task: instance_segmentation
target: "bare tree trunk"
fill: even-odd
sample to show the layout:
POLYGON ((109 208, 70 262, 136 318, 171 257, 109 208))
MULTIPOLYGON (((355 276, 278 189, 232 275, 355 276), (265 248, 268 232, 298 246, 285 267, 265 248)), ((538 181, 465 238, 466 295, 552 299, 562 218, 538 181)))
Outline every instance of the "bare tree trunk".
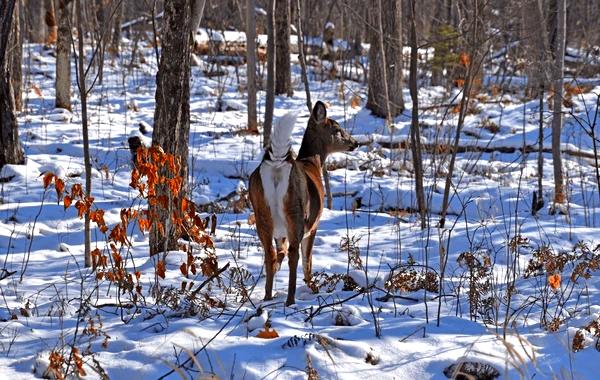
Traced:
POLYGON ((402 113, 404 109, 404 103, 402 93, 402 9, 400 0, 382 0, 382 7, 385 11, 380 18, 377 11, 378 7, 377 0, 373 0, 369 9, 369 19, 370 25, 375 25, 377 28, 369 27, 369 41, 371 45, 369 52, 369 71, 367 108, 371 110, 374 115, 381 117, 394 117, 402 113), (379 28, 379 18, 382 22, 381 27, 385 49, 380 48, 379 34, 374 29, 379 28), (386 104, 386 83, 388 88, 389 110, 386 104), (388 80, 384 80, 384 55, 386 60, 385 75, 388 80))
POLYGON ((563 121, 562 109, 563 93, 564 61, 566 30, 566 0, 557 0, 557 28, 555 49, 554 96, 553 101, 554 103, 552 125, 552 151, 555 185, 554 202, 560 204, 565 203, 566 200, 562 167, 562 160, 560 147, 561 139, 561 133, 563 121))
POLYGON ((423 170, 419 123, 419 108, 417 82, 417 73, 418 53, 416 23, 416 7, 415 0, 411 0, 410 4, 411 6, 411 23, 410 44, 411 48, 410 67, 409 85, 413 108, 412 107, 411 134, 411 148, 413 159, 413 164, 415 176, 415 187, 418 207, 421 220, 421 228, 426 229, 426 207, 423 183, 423 170))
POLYGON ((162 50, 157 77, 157 85, 155 99, 156 104, 155 108, 153 138, 152 144, 162 147, 165 152, 176 155, 181 161, 181 170, 179 174, 183 180, 180 194, 175 198, 168 191, 168 187, 162 185, 157 188, 157 196, 166 195, 171 200, 167 210, 154 206, 150 206, 150 211, 156 213, 158 220, 164 228, 164 236, 154 222, 150 232, 150 254, 152 255, 169 250, 174 250, 177 246, 178 234, 170 222, 173 209, 180 210, 181 200, 187 192, 188 176, 188 152, 190 121, 190 108, 189 104, 190 94, 191 28, 191 0, 172 0, 165 3, 161 42, 162 50))
POLYGON ((11 25, 15 21, 13 17, 14 16, 15 0, 8 0, 0 3, 0 169, 6 164, 20 164, 24 163, 24 156, 21 147, 18 134, 18 123, 15 111, 14 96, 11 81, 11 74, 8 68, 8 60, 6 55, 10 37, 11 25))
POLYGON ((71 41, 70 43, 71 33, 69 24, 70 0, 56 0, 56 14, 58 18, 58 24, 56 50, 55 106, 61 108, 71 110, 71 65, 70 61, 71 49, 71 41))
POLYGON ((549 44, 543 5, 543 0, 529 0, 522 5, 524 8, 522 24, 524 24, 524 42, 526 46, 525 53, 530 64, 526 66, 527 82, 527 92, 534 95, 549 81, 550 76, 546 68, 552 65, 549 61, 549 44))
POLYGON ((28 32, 27 38, 30 43, 40 43, 44 42, 45 38, 44 21, 44 0, 28 0, 26 3, 26 9, 25 13, 28 32))
MULTIPOLYGON (((86 84, 86 76, 84 66, 85 59, 83 23, 83 12, 81 0, 76 0, 77 25, 78 41, 78 87, 80 95, 81 105, 81 110, 84 158, 85 180, 85 192, 87 197, 91 197, 91 164, 89 146, 88 117, 87 114, 87 98, 88 90, 86 84)), ((90 210, 86 210, 84 217, 84 245, 85 267, 91 267, 92 263, 90 254, 91 248, 90 210)))
POLYGON ((471 88, 473 81, 481 67, 483 60, 483 56, 480 52, 485 51, 485 45, 486 37, 484 33, 483 24, 480 19, 482 10, 484 4, 483 0, 472 0, 472 8, 469 14, 467 22, 471 29, 469 32, 470 36, 470 41, 468 42, 469 60, 466 69, 465 81, 462 93, 459 109, 458 121, 454 138, 452 150, 445 183, 439 227, 444 228, 447 213, 450 199, 450 190, 460 138, 467 110, 467 106, 472 93, 471 88))
POLYGON ((246 51, 247 59, 247 81, 248 103, 248 123, 247 128, 248 130, 256 133, 258 132, 257 119, 256 96, 256 19, 255 0, 247 0, 246 5, 246 33, 247 47, 246 51))
POLYGON ((10 58, 9 65, 9 70, 11 74, 11 82, 13 90, 14 102, 16 111, 22 111, 22 66, 23 46, 23 42, 20 23, 21 13, 20 1, 18 0, 15 3, 11 33, 9 45, 10 58))
POLYGON ((116 57, 120 56, 120 49, 121 27, 123 15, 123 2, 117 2, 117 9, 115 10, 114 17, 112 24, 112 32, 110 38, 109 50, 112 55, 116 57))
POLYGON ((275 81, 275 94, 280 95, 285 94, 289 97, 293 96, 293 91, 291 83, 290 47, 290 0, 277 0, 275 8, 275 35, 276 63, 277 67, 275 81))
POLYGON ((309 80, 308 82, 306 63, 304 48, 304 35, 302 29, 301 11, 300 4, 300 0, 295 0, 296 11, 297 19, 298 43, 299 51, 299 58, 301 66, 301 70, 302 80, 304 84, 305 91, 306 97, 306 102, 309 113, 312 111, 312 105, 310 91, 309 80))
POLYGON ((206 2, 206 0, 192 0, 192 5, 191 26, 191 30, 192 34, 195 34, 200 25, 204 13, 206 2))
POLYGON ((270 144, 270 139, 272 128, 274 106, 275 86, 275 81, 276 69, 275 64, 276 60, 275 37, 275 29, 274 20, 275 4, 276 0, 269 0, 267 12, 267 32, 268 36, 267 47, 267 82, 264 127, 264 132, 263 145, 266 149, 270 144))
MULTIPOLYGON (((44 18, 45 23, 47 28, 47 32, 45 40, 45 45, 51 45, 56 43, 57 35, 57 28, 54 5, 55 1, 54 0, 45 0, 45 10, 46 10, 44 18)), ((57 0, 56 1, 61 1, 57 0)))

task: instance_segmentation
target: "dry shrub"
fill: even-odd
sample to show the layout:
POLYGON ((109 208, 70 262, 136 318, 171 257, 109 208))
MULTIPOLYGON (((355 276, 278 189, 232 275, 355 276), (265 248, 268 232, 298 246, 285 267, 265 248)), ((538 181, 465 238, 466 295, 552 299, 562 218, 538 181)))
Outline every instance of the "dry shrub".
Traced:
POLYGON ((461 268, 465 269, 468 276, 468 281, 469 285, 468 292, 470 312, 471 318, 476 320, 479 316, 485 321, 492 321, 493 317, 495 300, 491 293, 492 287, 492 268, 490 256, 485 252, 464 252, 460 254, 457 260, 461 268))
POLYGON ((600 348, 600 317, 599 317, 578 330, 575 334, 573 338, 572 347, 573 352, 577 352, 582 350, 585 348, 586 336, 592 338, 596 338, 596 349, 600 348))
POLYGON ((359 242, 362 237, 354 235, 352 236, 343 236, 340 242, 340 250, 348 253, 348 258, 350 266, 356 269, 362 270, 363 266, 362 261, 360 257, 360 253, 359 242))
POLYGON ((330 275, 322 271, 313 273, 311 278, 307 285, 315 294, 322 292, 323 290, 328 293, 331 293, 335 291, 339 283, 342 282, 343 286, 342 290, 346 291, 351 290, 355 290, 359 288, 359 286, 354 279, 347 274, 332 274, 330 275))
POLYGON ((439 287, 438 275, 433 271, 426 269, 417 271, 414 265, 409 265, 397 268, 391 272, 384 285, 385 289, 391 292, 412 292, 424 289, 430 292, 438 293, 439 287))

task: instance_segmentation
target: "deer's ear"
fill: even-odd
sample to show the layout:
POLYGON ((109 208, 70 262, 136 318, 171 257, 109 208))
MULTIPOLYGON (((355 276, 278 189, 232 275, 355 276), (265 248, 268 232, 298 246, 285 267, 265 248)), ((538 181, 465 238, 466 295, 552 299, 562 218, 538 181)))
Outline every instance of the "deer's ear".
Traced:
POLYGON ((312 118, 316 121, 320 123, 326 120, 327 114, 325 104, 320 101, 318 101, 315 105, 312 111, 312 118))

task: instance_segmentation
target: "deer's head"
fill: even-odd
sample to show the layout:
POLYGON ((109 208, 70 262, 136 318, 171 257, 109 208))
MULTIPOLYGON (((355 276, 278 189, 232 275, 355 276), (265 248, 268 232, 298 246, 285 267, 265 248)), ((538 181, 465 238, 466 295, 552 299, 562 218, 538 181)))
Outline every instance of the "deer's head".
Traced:
POLYGON ((327 117, 327 113, 325 105, 320 101, 318 101, 313 108, 308 125, 307 133, 313 134, 313 139, 319 140, 320 144, 326 152, 323 153, 327 154, 335 152, 340 152, 351 151, 358 147, 358 142, 344 129, 334 120, 327 117))

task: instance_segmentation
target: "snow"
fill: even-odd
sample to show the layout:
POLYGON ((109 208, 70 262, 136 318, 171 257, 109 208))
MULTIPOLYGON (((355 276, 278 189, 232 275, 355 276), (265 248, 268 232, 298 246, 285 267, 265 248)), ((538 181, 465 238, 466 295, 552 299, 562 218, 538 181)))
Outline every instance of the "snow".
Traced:
MULTIPOLYGON (((330 156, 333 209, 324 209, 313 252, 313 272, 324 272, 332 281, 347 274, 349 250, 339 247, 343 239, 353 239, 362 267, 350 266, 348 275, 360 288, 345 289, 343 279, 314 290, 299 281, 296 306, 284 307, 289 273, 285 260, 275 279, 273 301, 264 302, 263 253, 247 207, 236 213, 223 202, 213 240, 220 267, 230 263, 220 282, 212 280, 205 293, 225 304, 193 315, 158 302, 150 290, 155 281, 156 258, 148 256, 148 236, 132 227, 126 265, 139 271, 145 302, 138 308, 116 308, 115 304, 129 300, 83 266, 83 223, 72 208, 65 210, 52 187, 44 191, 41 174, 51 171, 65 180, 67 187, 84 181, 80 104, 75 92, 72 112, 54 109, 54 58, 38 45, 26 45, 30 82, 40 88, 43 97, 27 91, 24 111, 19 115, 20 135, 27 158, 25 165, 8 165, 2 168, 0 190, 0 259, 14 275, 0 280, 0 348, 0 378, 27 379, 40 376, 48 368, 50 351, 58 350, 67 356, 73 344, 82 352, 87 378, 100 378, 99 367, 112 378, 157 378, 205 347, 191 362, 198 362, 193 376, 214 374, 220 378, 306 378, 307 360, 322 378, 441 379, 446 366, 463 361, 476 361, 494 366, 504 378, 551 379, 561 372, 582 380, 597 377, 596 339, 586 331, 583 350, 575 353, 570 350, 575 332, 599 317, 600 301, 598 272, 569 284, 570 263, 560 286, 574 291, 560 308, 557 292, 547 287, 545 276, 523 277, 534 250, 546 244, 555 252, 570 251, 579 240, 594 248, 600 241, 600 207, 588 120, 594 120, 599 78, 588 78, 592 92, 574 96, 571 112, 583 121, 583 127, 567 112, 562 136, 569 202, 566 215, 548 213, 553 190, 551 153, 544 153, 543 195, 546 205, 535 218, 531 212, 531 197, 537 185, 538 100, 523 99, 522 94, 489 96, 484 100, 477 100, 461 135, 461 146, 470 148, 458 154, 445 229, 438 227, 448 163, 442 155, 425 154, 425 194, 430 203, 430 229, 420 230, 417 215, 410 152, 387 149, 389 142, 408 141, 411 109, 394 119, 394 135, 364 107, 367 88, 360 82, 319 81, 310 71, 312 99, 328 103, 328 114, 365 144, 351 153, 330 156), (488 319, 470 316, 468 294, 469 272, 456 261, 463 252, 490 256, 492 292, 498 296, 488 319), (447 260, 443 296, 433 292, 403 290, 386 299, 385 285, 400 268, 412 269, 422 278, 426 267, 439 274, 444 256, 447 260), (565 318, 554 333, 541 327, 541 289, 549 298, 549 317, 565 318), (513 255, 518 270, 511 306, 504 303, 513 255), (255 337, 268 321, 280 337, 268 340, 255 337), (528 239, 531 249, 521 244, 515 254, 509 243, 516 234, 528 239), (362 105, 352 108, 348 101, 356 93, 362 105), (234 283, 243 283, 248 300, 241 295, 234 283), (29 262, 21 283, 19 279, 28 256, 29 262), (522 154, 523 143, 536 149, 522 154), (508 307, 510 318, 506 330, 503 325, 508 307), (82 295, 89 307, 80 308, 82 295), (376 321, 382 337, 375 335, 376 321)), ((122 57, 107 65, 104 80, 91 91, 89 108, 93 195, 109 226, 120 221, 120 210, 138 201, 129 185, 132 166, 127 139, 136 134, 149 145, 153 121, 156 65, 153 48, 143 47, 145 62, 130 70, 122 67, 131 60, 125 47, 122 57)), ((248 177, 262 159, 262 137, 241 133, 246 124, 246 96, 240 92, 233 66, 224 78, 206 78, 199 67, 193 67, 191 84, 190 185, 192 199, 198 204, 208 204, 233 192, 243 194, 248 177), (218 113, 214 108, 219 99, 228 109, 218 113)), ((423 144, 449 143, 454 136, 458 115, 434 105, 451 102, 454 96, 442 88, 421 86, 419 93, 423 144)), ((297 153, 308 117, 298 66, 294 66, 294 97, 276 97, 275 117, 297 110, 298 120, 291 139, 297 153)), ((159 285, 178 290, 183 280, 199 285, 208 278, 200 274, 186 279, 178 269, 187 256, 182 252, 170 252, 166 258, 166 276, 159 285)), ((93 245, 103 249, 106 243, 99 231, 92 231, 93 245)), ((217 38, 241 42, 242 33, 226 33, 217 38)), ((550 128, 544 128, 543 148, 551 148, 550 128)), ((258 98, 261 120, 266 95, 259 91, 258 98)), ((548 125, 553 114, 547 108, 542 113, 548 125)), ((190 300, 176 297, 182 308, 190 300)), ((245 78, 245 66, 238 67, 240 77, 245 78)), ((176 371, 167 378, 180 378, 176 371)))

